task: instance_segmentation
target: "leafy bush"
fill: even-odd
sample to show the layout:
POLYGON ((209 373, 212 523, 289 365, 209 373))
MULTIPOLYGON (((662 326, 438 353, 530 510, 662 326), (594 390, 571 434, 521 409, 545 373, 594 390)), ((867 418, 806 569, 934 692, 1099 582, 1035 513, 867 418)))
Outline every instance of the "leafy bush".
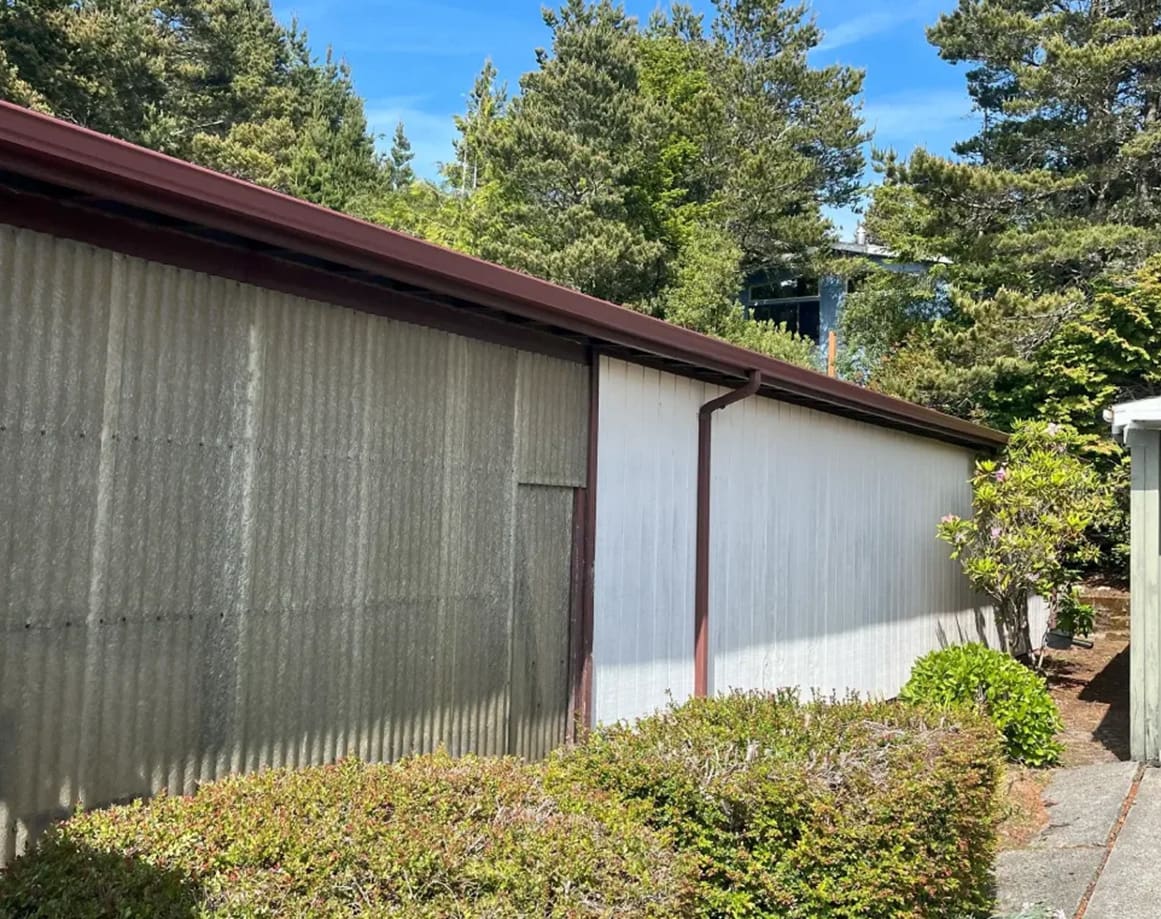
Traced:
POLYGON ((1073 586, 1062 593, 1058 600, 1058 607, 1056 615, 1056 626, 1065 633, 1074 636, 1086 636, 1091 635, 1095 626, 1095 619, 1096 611, 1094 606, 1083 601, 1078 587, 1073 586))
POLYGON ((902 701, 941 707, 978 707, 995 725, 1003 735, 1005 751, 1009 759, 1035 766, 1050 765, 1058 760, 1062 746, 1053 738, 1063 727, 1057 707, 1041 677, 1008 655, 979 644, 966 644, 935 651, 919 659, 899 696, 902 701))
POLYGON ((1040 422, 1026 422, 1016 425, 1004 459, 978 461, 972 480, 972 518, 947 515, 939 523, 937 535, 952 546, 951 557, 959 560, 972 584, 995 600, 995 614, 1006 651, 1030 651, 1032 646, 1027 617, 1027 599, 1030 591, 1054 599, 1067 594, 1076 575, 1071 566, 1098 558, 1099 552, 1089 539, 1092 527, 1107 524, 1116 510, 1112 488, 1080 454, 1095 438, 1081 436, 1071 427, 1040 422))
POLYGON ((699 915, 709 917, 780 917, 786 919, 881 919, 988 914, 997 807, 997 784, 1003 761, 992 725, 970 712, 948 715, 906 706, 856 701, 800 703, 793 692, 772 695, 739 693, 708 700, 694 700, 636 724, 601 730, 580 746, 557 753, 547 766, 550 787, 586 784, 614 793, 629 804, 648 803, 650 824, 672 830, 677 846, 696 857, 700 871, 699 915))
POLYGON ((564 787, 549 795, 537 771, 510 759, 454 759, 438 754, 383 767, 351 762, 297 771, 275 770, 204 785, 192 797, 171 797, 81 814, 50 830, 35 852, 16 861, 7 877, 0 878, 0 915, 7 917, 116 917, 263 916, 488 917, 633 915, 664 917, 690 915, 691 869, 662 836, 648 829, 634 810, 590 792, 581 800, 564 787))

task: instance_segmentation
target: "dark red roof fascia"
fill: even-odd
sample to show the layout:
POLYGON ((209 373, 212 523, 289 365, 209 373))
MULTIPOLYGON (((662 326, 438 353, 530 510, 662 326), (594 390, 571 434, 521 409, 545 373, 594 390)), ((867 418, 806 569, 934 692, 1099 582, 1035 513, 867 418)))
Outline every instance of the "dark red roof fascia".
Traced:
POLYGON ((812 406, 967 445, 994 448, 1007 442, 1003 433, 806 370, 592 297, 436 245, 5 102, 0 102, 0 168, 95 196, 284 249, 382 275, 610 344, 743 380, 753 369, 762 373, 763 392, 788 394, 812 406))

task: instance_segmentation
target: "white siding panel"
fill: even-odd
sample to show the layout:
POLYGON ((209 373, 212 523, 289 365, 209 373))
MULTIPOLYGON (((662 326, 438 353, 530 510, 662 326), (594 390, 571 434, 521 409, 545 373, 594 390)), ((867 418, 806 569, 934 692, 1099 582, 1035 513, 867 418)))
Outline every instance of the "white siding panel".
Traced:
POLYGON ((970 450, 764 398, 757 397, 715 414, 712 489, 711 584, 711 689, 797 687, 830 693, 851 690, 890 697, 900 689, 915 658, 947 642, 995 638, 988 616, 934 531, 944 513, 970 514, 970 450))
POLYGON ((704 384, 632 364, 602 357, 600 385, 596 545, 594 592, 594 718, 603 723, 639 716, 664 705, 670 695, 680 700, 692 693, 693 615, 697 410, 706 397, 704 384))
MULTIPOLYGON (((991 617, 934 534, 941 515, 970 513, 971 450, 765 398, 752 398, 719 411, 714 418, 710 618, 711 690, 789 687, 890 696, 898 691, 917 657, 946 643, 995 638, 991 617)), ((692 693, 697 410, 724 389, 607 358, 601 364, 598 463, 597 542, 594 608, 594 716, 599 723, 640 716, 692 693)))

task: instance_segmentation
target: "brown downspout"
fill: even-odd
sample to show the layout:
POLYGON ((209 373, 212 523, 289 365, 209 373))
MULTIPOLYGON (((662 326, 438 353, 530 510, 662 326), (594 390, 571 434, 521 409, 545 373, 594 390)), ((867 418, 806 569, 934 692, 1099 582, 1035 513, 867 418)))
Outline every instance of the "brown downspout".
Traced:
POLYGON ((751 370, 747 384, 707 402, 700 407, 698 418, 697 514, 696 523, 695 594, 695 657, 694 692, 695 697, 705 697, 708 692, 709 661, 708 654, 710 533, 710 483, 712 447, 712 413, 757 393, 761 383, 761 371, 751 370))

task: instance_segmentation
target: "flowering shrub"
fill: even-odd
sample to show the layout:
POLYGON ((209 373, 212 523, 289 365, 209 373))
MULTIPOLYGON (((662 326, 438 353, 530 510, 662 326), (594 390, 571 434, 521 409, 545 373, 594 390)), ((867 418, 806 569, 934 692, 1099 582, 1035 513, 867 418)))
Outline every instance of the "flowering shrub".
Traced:
POLYGON ((1096 550, 1086 537, 1090 528, 1107 520, 1114 511, 1111 491, 1093 467, 1079 456, 1093 438, 1081 436, 1069 426, 1026 421, 1015 428, 1004 458, 978 461, 972 480, 972 518, 947 515, 939 523, 938 536, 952 546, 951 558, 958 559, 973 585, 993 599, 1000 633, 1007 651, 1028 651, 1032 646, 1028 631, 1027 598, 1031 592, 1047 597, 1058 609, 1065 594, 1071 594, 1074 575, 1069 565, 1096 558, 1096 550))
POLYGON ((1001 754, 993 726, 971 711, 951 713, 887 703, 799 703, 794 693, 696 700, 630 727, 604 729, 540 766, 514 760, 420 756, 391 766, 353 762, 296 770, 275 770, 208 783, 193 794, 81 813, 51 829, 36 848, 0 875, 0 915, 8 919, 247 919, 297 917, 386 919, 648 917, 777 917, 781 919, 902 919, 988 916, 1001 754))
POLYGON ((940 708, 966 707, 978 710, 991 720, 1004 738, 1005 752, 1011 760, 1033 766, 1051 765, 1058 760, 1062 749, 1054 736, 1064 728, 1058 709, 1041 677, 1009 655, 977 644, 949 647, 927 654, 915 663, 908 682, 899 694, 902 701, 936 706, 940 708))

